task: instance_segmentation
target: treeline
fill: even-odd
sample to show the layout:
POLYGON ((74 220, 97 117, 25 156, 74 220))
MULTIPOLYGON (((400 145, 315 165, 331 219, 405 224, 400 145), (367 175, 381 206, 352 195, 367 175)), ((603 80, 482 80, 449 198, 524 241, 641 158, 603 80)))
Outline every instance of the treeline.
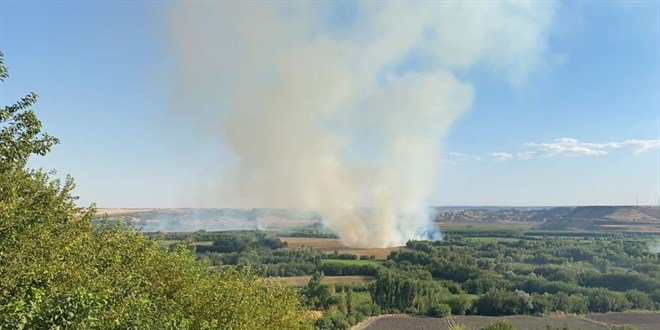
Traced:
POLYGON ((393 303, 383 304, 382 296, 390 296, 402 287, 410 287, 409 291, 423 296, 412 300, 417 302, 432 299, 423 297, 429 282, 437 282, 446 288, 450 295, 439 300, 451 306, 454 313, 471 313, 483 315, 540 314, 552 312, 584 313, 589 312, 623 311, 630 309, 658 309, 660 305, 660 266, 658 254, 650 253, 646 240, 626 239, 547 239, 508 241, 470 241, 460 237, 455 237, 443 242, 412 241, 407 244, 408 249, 392 252, 384 265, 391 269, 386 272, 379 272, 373 292, 374 301, 382 307, 396 307, 397 311, 429 314, 407 298, 393 303), (470 305, 465 305, 460 308, 451 303, 452 297, 460 294, 479 295, 470 305), (392 279, 403 278, 400 282, 392 279), (404 281, 408 278, 415 281, 404 281))
POLYGON ((214 234, 214 239, 211 246, 203 245, 196 245, 196 251, 200 253, 208 252, 217 253, 226 253, 241 252, 251 250, 267 249, 271 250, 283 248, 287 246, 287 244, 279 239, 267 233, 260 231, 243 231, 239 232, 222 232, 214 234))
POLYGON ((324 238, 339 238, 339 236, 334 232, 327 229, 317 228, 299 228, 281 231, 242 230, 213 231, 199 230, 192 232, 146 232, 145 236, 155 239, 171 241, 181 241, 189 243, 207 241, 213 241, 224 238, 227 235, 231 235, 255 231, 265 233, 274 237, 301 237, 324 238))
MULTIPOLYGON (((314 251, 310 248, 279 248, 274 250, 266 249, 257 249, 245 250, 240 252, 220 253, 211 253, 208 248, 213 248, 213 246, 201 246, 197 245, 196 248, 205 252, 198 254, 200 258, 208 260, 211 265, 220 266, 247 266, 260 272, 266 276, 295 276, 310 275, 319 271, 323 272, 327 275, 335 276, 348 275, 363 275, 372 276, 376 274, 378 266, 371 264, 354 264, 338 262, 323 262, 324 257, 332 256, 332 254, 326 255, 314 251)), ((355 257, 352 259, 345 259, 337 258, 337 260, 357 260, 360 258, 355 257)))
POLYGON ((300 229, 281 231, 274 232, 274 235, 278 237, 298 237, 319 238, 339 238, 338 234, 330 230, 326 229, 306 229, 302 228, 300 229))

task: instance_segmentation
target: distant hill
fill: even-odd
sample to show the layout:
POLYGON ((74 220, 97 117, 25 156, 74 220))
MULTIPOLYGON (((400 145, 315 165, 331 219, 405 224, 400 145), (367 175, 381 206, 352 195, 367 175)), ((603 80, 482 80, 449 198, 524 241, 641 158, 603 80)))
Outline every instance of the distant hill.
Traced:
POLYGON ((464 208, 456 207, 450 208, 436 208, 435 218, 435 222, 484 222, 488 223, 493 222, 541 222, 556 218, 570 212, 571 208, 564 207, 544 208, 522 208, 486 207, 482 208, 468 207, 464 208))
POLYGON ((548 220, 540 226, 541 229, 560 230, 587 230, 600 231, 609 230, 624 231, 647 232, 660 232, 660 208, 647 206, 583 206, 573 208, 567 213, 548 220))
POLYGON ((660 207, 648 206, 582 206, 576 207, 524 208, 450 208, 436 209, 435 222, 457 222, 480 223, 515 222, 537 222, 539 229, 554 230, 614 231, 652 232, 660 233, 660 207))

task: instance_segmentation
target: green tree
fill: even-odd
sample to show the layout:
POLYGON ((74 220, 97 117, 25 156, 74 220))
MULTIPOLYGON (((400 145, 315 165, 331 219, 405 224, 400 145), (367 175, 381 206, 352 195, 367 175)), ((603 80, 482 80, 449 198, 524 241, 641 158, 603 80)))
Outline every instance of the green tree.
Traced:
POLYGON ((311 307, 317 309, 321 309, 327 306, 330 299, 334 293, 334 287, 330 285, 323 283, 324 274, 321 272, 315 272, 312 276, 306 287, 304 288, 303 293, 307 300, 307 304, 311 307))
MULTIPOLYGON (((232 269, 210 272, 207 265, 196 261, 194 255, 181 244, 170 252, 139 232, 121 224, 93 224, 94 207, 77 208, 72 192, 74 185, 72 178, 61 181, 51 179, 47 172, 25 168, 30 155, 45 155, 58 140, 41 132, 41 123, 29 108, 36 100, 36 94, 29 94, 17 103, 0 109, 0 280, 0 328, 37 329, 51 328, 86 329, 128 328, 143 329, 214 329, 219 327, 241 329, 276 328, 303 328, 309 325, 306 312, 301 306, 296 293, 280 285, 267 283, 248 272, 239 272, 232 269)), ((0 53, 0 81, 8 76, 0 53)))
POLYGON ((435 303, 429 308, 428 315, 434 317, 440 318, 452 315, 451 311, 452 311, 450 306, 446 304, 439 303, 435 303))
POLYGON ((593 312, 602 312, 615 311, 620 312, 625 310, 630 309, 631 305, 628 301, 623 293, 612 291, 605 289, 597 288, 592 290, 588 296, 589 302, 589 310, 593 312))
POLYGON ((465 315, 469 311, 470 311, 473 305, 473 299, 468 295, 464 294, 455 295, 450 297, 447 301, 448 304, 451 308, 452 314, 457 315, 465 315))
POLYGON ((639 290, 631 290, 624 293, 626 298, 631 304, 631 308, 635 309, 639 309, 650 310, 655 308, 654 304, 649 295, 639 290))

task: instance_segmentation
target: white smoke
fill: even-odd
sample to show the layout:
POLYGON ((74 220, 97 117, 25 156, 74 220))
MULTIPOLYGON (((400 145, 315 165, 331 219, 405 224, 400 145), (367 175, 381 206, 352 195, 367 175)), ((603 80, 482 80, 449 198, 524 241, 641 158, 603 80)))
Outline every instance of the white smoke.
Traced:
POLYGON ((343 240, 351 246, 383 247, 403 244, 410 238, 428 238, 430 225, 427 210, 429 194, 441 163, 441 141, 453 121, 472 104, 475 95, 473 85, 460 77, 475 67, 486 68, 514 83, 520 83, 533 68, 542 65, 548 31, 556 7, 550 2, 497 2, 490 3, 357 3, 338 6, 294 3, 182 3, 172 7, 171 22, 174 48, 180 71, 177 95, 178 106, 216 134, 232 152, 233 162, 221 165, 222 178, 218 184, 218 202, 231 207, 275 207, 313 209, 321 213, 326 224, 339 232, 343 240), (349 16, 341 22, 335 18, 342 14, 349 16))

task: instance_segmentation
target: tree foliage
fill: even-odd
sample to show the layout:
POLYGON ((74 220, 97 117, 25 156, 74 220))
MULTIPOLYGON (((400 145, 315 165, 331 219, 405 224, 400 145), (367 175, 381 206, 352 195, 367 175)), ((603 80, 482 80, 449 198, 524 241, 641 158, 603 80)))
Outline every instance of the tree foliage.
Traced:
MULTIPOLYGON (((96 329, 124 328, 145 329, 203 329, 230 328, 234 329, 303 328, 309 325, 296 293, 279 285, 266 283, 249 272, 227 269, 211 272, 206 264, 196 261, 194 255, 182 245, 170 251, 123 224, 93 224, 94 207, 82 209, 76 206, 72 191, 75 186, 71 177, 63 181, 51 178, 49 173, 25 168, 30 155, 45 155, 58 140, 41 131, 41 125, 34 112, 28 109, 36 100, 36 94, 31 93, 16 103, 0 110, 0 280, 0 328, 23 329, 47 328, 96 329)), ((8 76, 0 54, 0 81, 8 76)))

